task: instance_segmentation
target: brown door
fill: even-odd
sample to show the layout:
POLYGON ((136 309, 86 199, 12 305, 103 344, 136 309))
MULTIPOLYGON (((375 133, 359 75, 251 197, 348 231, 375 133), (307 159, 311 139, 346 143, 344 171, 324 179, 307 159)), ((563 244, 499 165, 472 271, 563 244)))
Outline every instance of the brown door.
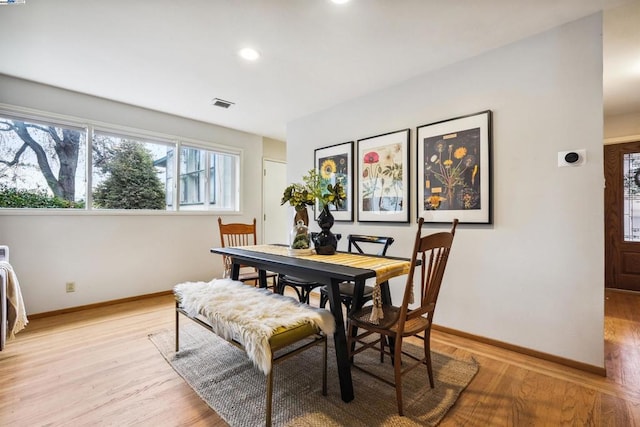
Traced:
POLYGON ((640 291, 640 141, 631 143, 604 145, 604 154, 605 192, 604 196, 605 208, 605 287, 640 291))

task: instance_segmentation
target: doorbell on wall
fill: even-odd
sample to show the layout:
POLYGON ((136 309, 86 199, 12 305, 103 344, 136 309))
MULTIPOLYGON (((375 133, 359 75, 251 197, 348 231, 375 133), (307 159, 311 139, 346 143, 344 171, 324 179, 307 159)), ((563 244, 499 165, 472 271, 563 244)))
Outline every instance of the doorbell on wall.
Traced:
POLYGON ((558 152, 558 167, 580 166, 586 163, 586 149, 580 149, 576 150, 564 151, 558 152))

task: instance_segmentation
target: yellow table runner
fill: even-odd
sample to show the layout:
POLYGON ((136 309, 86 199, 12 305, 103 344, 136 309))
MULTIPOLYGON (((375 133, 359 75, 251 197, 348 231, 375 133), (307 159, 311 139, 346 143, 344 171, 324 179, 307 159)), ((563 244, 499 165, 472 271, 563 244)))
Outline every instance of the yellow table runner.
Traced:
POLYGON ((383 318, 381 295, 379 285, 393 277, 404 275, 409 273, 411 263, 406 260, 402 260, 349 253, 344 253, 338 252, 333 255, 289 255, 287 246, 269 245, 255 245, 251 246, 240 246, 239 249, 284 256, 306 259, 313 261, 373 270, 376 274, 376 285, 374 286, 373 299, 374 308, 370 320, 377 325, 379 319, 383 318))

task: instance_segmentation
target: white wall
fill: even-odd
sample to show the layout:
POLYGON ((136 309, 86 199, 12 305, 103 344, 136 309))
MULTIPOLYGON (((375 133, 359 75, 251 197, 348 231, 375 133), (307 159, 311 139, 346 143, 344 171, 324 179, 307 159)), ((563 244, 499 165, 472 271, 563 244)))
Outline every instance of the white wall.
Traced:
MULTIPOLYGON (((117 215, 93 212, 29 213, 22 211, 0 213, 0 242, 10 246, 11 263, 17 272, 28 313, 32 314, 168 290, 182 281, 209 280, 222 274, 221 256, 211 254, 208 249, 219 245, 218 216, 210 213, 194 213, 184 214, 166 213, 117 215), (76 293, 65 293, 65 283, 69 281, 76 281, 76 293)), ((241 215, 223 217, 224 221, 245 222, 261 216, 261 194, 251 189, 260 188, 262 176, 262 137, 226 128, 198 122, 0 75, 0 103, 29 108, 173 135, 240 148, 243 152, 243 185, 250 191, 243 191, 241 215)))
MULTIPOLYGON (((336 224, 333 231, 393 235, 397 240, 388 253, 408 257, 416 229, 415 130, 417 126, 488 109, 493 111, 494 225, 462 225, 458 229, 436 316, 437 324, 603 368, 603 324, 604 318, 603 285, 602 46, 602 15, 595 15, 474 58, 289 123, 287 132, 288 180, 297 181, 312 164, 314 148, 411 127, 411 224, 336 224), (580 148, 587 149, 588 164, 577 168, 557 168, 557 151, 580 148)), ((433 232, 447 227, 426 225, 425 232, 433 232)), ((400 298, 398 281, 393 284, 395 302, 400 298)))

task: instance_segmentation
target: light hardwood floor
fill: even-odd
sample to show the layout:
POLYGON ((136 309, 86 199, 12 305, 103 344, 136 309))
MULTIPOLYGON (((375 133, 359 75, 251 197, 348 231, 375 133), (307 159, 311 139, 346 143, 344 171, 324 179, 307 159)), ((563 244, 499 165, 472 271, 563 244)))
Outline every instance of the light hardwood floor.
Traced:
MULTIPOLYGON (((222 426, 226 425, 191 389, 163 359, 148 338, 148 334, 164 329, 172 329, 174 320, 173 300, 170 295, 36 319, 0 352, 0 426, 89 426, 102 425, 125 426, 222 426)), ((445 426, 640 426, 640 295, 606 291, 605 350, 607 378, 591 374, 440 332, 433 331, 432 348, 450 354, 473 355, 480 365, 480 371, 441 424, 445 426)))

